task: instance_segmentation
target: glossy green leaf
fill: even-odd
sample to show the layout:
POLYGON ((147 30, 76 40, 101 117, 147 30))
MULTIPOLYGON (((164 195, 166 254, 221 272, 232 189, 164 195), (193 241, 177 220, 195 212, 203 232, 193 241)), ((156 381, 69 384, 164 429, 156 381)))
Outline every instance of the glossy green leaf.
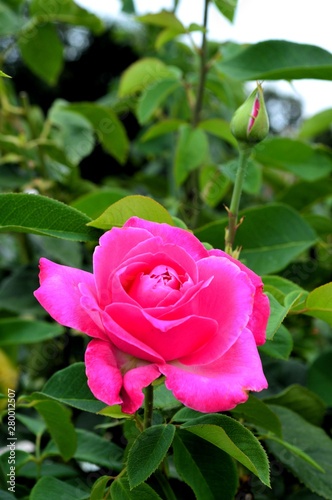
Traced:
POLYGON ((42 20, 46 18, 49 22, 57 22, 56 21, 68 24, 72 24, 75 26, 83 26, 87 28, 97 35, 101 33, 104 29, 104 25, 100 17, 79 6, 77 3, 72 0, 67 0, 55 3, 53 0, 32 0, 30 7, 30 13, 38 17, 42 20))
POLYGON ((110 489, 111 499, 114 500, 161 500, 161 497, 147 484, 143 483, 132 489, 126 476, 120 476, 115 479, 112 484, 110 489))
POLYGON ((179 135, 176 148, 174 166, 174 174, 176 183, 180 186, 187 178, 191 171, 202 165, 208 154, 208 142, 207 137, 204 131, 198 128, 193 128, 189 125, 182 125, 179 130, 179 135))
POLYGON ((266 341, 264 345, 259 346, 259 352, 267 355, 274 358, 287 360, 292 352, 293 346, 293 339, 291 334, 283 324, 280 324, 279 328, 275 332, 272 339, 266 341))
POLYGON ((85 365, 82 361, 71 365, 53 374, 43 387, 42 392, 45 395, 63 403, 85 411, 96 413, 105 407, 105 403, 97 400, 92 394, 87 384, 87 378, 85 372, 85 365))
POLYGON ((62 498, 80 500, 88 500, 90 497, 90 493, 79 488, 79 487, 71 485, 54 477, 49 476, 45 476, 38 480, 38 481, 33 487, 29 496, 29 500, 58 500, 62 498))
POLYGON ((175 119, 166 119, 155 124, 148 128, 143 134, 140 139, 143 142, 145 142, 176 131, 180 128, 179 127, 185 123, 183 120, 175 119))
POLYGON ((120 80, 119 89, 119 96, 124 97, 135 94, 148 88, 152 84, 165 79, 173 78, 178 76, 178 70, 172 67, 168 66, 163 62, 156 58, 143 58, 128 67, 122 75, 120 80))
POLYGON ((257 439, 250 431, 237 421, 227 416, 218 414, 208 414, 186 422, 182 427, 214 445, 226 452, 256 475, 266 485, 270 485, 269 474, 269 463, 265 451, 257 439))
POLYGON ((200 128, 211 134, 224 140, 233 146, 237 148, 237 142, 236 140, 230 131, 230 127, 229 123, 225 120, 218 118, 210 118, 212 119, 203 120, 198 124, 198 128, 200 128))
POLYGON ((238 405, 231 411, 235 416, 244 418, 248 422, 252 423, 257 426, 274 433, 278 436, 281 436, 281 424, 279 419, 273 411, 269 408, 267 404, 254 396, 250 393, 248 400, 244 403, 238 405))
POLYGON ((326 148, 319 146, 314 146, 297 140, 284 137, 275 137, 263 141, 255 150, 254 156, 257 161, 268 167, 272 167, 290 172, 302 179, 308 181, 315 181, 323 178, 329 175, 332 170, 332 154, 326 148))
POLYGON ((75 209, 70 207, 59 201, 44 196, 19 193, 6 193, 0 195, 0 232, 8 232, 12 231, 36 234, 50 236, 79 241, 84 241, 97 240, 100 233, 86 225, 91 219, 84 214, 75 209))
POLYGON ((84 213, 92 219, 95 219, 101 215, 109 206, 123 198, 129 194, 129 192, 125 190, 118 188, 114 188, 112 189, 100 189, 87 194, 81 196, 75 199, 71 204, 72 207, 84 213))
POLYGON ((232 22, 234 18, 235 11, 237 6, 237 0, 213 0, 215 4, 219 10, 228 20, 232 22))
POLYGON ((326 351, 321 353, 310 365, 308 371, 308 387, 320 397, 328 406, 332 406, 332 380, 331 373, 332 353, 332 349, 327 349, 326 351))
POLYGON ((326 411, 326 407, 322 400, 313 392, 309 390, 305 387, 298 384, 292 384, 280 393, 264 398, 264 402, 268 405, 276 405, 285 407, 299 414, 303 418, 314 425, 321 426, 326 411))
POLYGON ((99 217, 88 225, 102 229, 107 230, 115 226, 122 227, 127 220, 132 216, 136 216, 146 220, 162 223, 166 223, 170 225, 174 225, 173 221, 170 215, 164 207, 154 200, 148 197, 139 195, 132 195, 121 199, 112 205, 99 217))
POLYGON ((175 408, 180 406, 181 404, 173 395, 171 391, 167 389, 164 383, 161 383, 154 388, 154 394, 153 398, 154 408, 162 409, 165 410, 175 408))
POLYGON ((33 405, 41 416, 42 416, 46 424, 48 430, 52 438, 56 444, 62 457, 66 461, 73 457, 77 444, 77 440, 74 426, 71 421, 71 414, 69 410, 56 401, 48 400, 43 401, 36 401, 33 405))
POLYGON ((218 65, 219 69, 230 77, 244 81, 249 80, 275 80, 284 79, 289 80, 306 78, 332 80, 332 55, 327 51, 319 47, 306 44, 302 44, 281 40, 268 40, 257 43, 245 48, 233 56, 223 60, 218 65))
POLYGON ((101 105, 88 102, 82 102, 84 103, 71 104, 66 107, 67 110, 78 113, 85 117, 93 126, 98 142, 100 142, 105 151, 112 156, 122 164, 126 161, 129 149, 129 142, 125 128, 115 113, 109 108, 101 105))
POLYGON ((310 292, 307 298, 305 306, 305 313, 309 315, 323 320, 332 325, 332 283, 328 283, 317 288, 310 292))
POLYGON ((332 464, 331 460, 332 452, 332 441, 323 430, 305 421, 301 416, 287 408, 273 405, 273 410, 279 417, 282 423, 283 437, 284 441, 299 449, 317 463, 325 472, 321 472, 302 457, 289 448, 285 448, 282 444, 266 440, 269 450, 309 489, 327 499, 332 500, 332 464))
POLYGON ((39 342, 56 337, 64 333, 65 329, 60 325, 53 323, 15 318, 5 318, 0 320, 0 346, 11 345, 21 345, 39 342))
POLYGON ((287 279, 280 276, 275 275, 268 275, 262 277, 263 282, 265 287, 269 287, 271 286, 277 289, 280 293, 282 297, 282 304, 286 296, 294 292, 303 293, 306 291, 295 283, 287 279))
POLYGON ((57 81, 63 67, 63 46, 58 36, 55 26, 49 23, 41 24, 34 27, 33 32, 25 33, 18 38, 18 43, 24 62, 31 71, 50 85, 54 85, 57 81))
POLYGON ((143 431, 134 442, 129 451, 127 462, 127 470, 130 487, 134 488, 146 480, 157 468, 165 457, 173 440, 175 432, 175 426, 169 424, 167 425, 156 425, 148 428, 143 431))
POLYGON ((332 125, 332 108, 320 112, 309 118, 303 121, 298 132, 298 136, 303 139, 311 139, 316 137, 328 130, 330 130, 332 125))
POLYGON ((164 102, 166 98, 180 86, 180 81, 173 79, 164 79, 154 83, 144 91, 139 100, 136 112, 138 119, 141 124, 144 124, 148 122, 160 105, 164 102))
POLYGON ((233 460, 228 454, 213 445, 185 430, 179 429, 175 435, 173 444, 174 458, 174 463, 179 476, 191 487, 195 494, 196 500, 213 500, 219 497, 221 491, 223 500, 233 500, 238 486, 238 482, 237 471, 233 460))

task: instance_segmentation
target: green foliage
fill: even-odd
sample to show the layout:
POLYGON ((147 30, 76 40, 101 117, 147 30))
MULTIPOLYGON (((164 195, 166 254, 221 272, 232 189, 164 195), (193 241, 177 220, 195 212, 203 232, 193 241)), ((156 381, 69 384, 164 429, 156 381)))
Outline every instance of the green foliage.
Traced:
MULTIPOLYGON (((190 230, 209 248, 225 249, 225 230, 229 225, 228 208, 239 166, 238 144, 230 130, 231 117, 246 98, 246 80, 332 79, 332 55, 322 48, 283 40, 269 40, 243 45, 209 40, 208 26, 200 22, 187 25, 177 17, 177 0, 172 12, 164 10, 135 17, 135 23, 115 23, 111 27, 72 0, 33 0, 27 4, 20 0, 0 1, 0 223, 0 383, 1 449, 7 449, 7 380, 17 392, 15 399, 17 443, 25 442, 26 451, 16 449, 17 498, 35 500, 59 498, 133 500, 192 498, 233 500, 251 494, 261 500, 332 499, 330 407, 332 403, 331 364, 332 360, 331 205, 332 180, 331 108, 293 125, 290 120, 280 137, 271 135, 252 150, 246 171, 234 246, 240 249, 240 260, 262 277, 271 308, 266 342, 259 349, 269 389, 224 414, 203 414, 181 405, 166 387, 162 378, 153 383, 154 407, 151 426, 145 428, 142 407, 134 416, 122 413, 120 405, 108 406, 95 398, 88 387, 83 359, 88 339, 73 329, 60 327, 47 316, 32 295, 38 284, 38 260, 42 256, 68 266, 90 270, 93 250, 102 232, 122 225, 133 216, 190 230), (64 89, 95 42, 99 52, 92 57, 101 62, 97 71, 86 64, 72 95, 64 89), (122 60, 123 50, 130 48, 131 60, 122 60), (112 48, 102 53, 103 44, 112 42, 112 48), (202 44, 198 44, 192 33, 202 36, 202 44), (24 93, 19 79, 23 67, 24 93), (94 93, 102 80, 102 92, 94 93)), ((6 484, 10 455, 8 449, 0 455, 1 498, 14 499, 6 484)), ((238 4, 236 0, 214 0, 215 13, 233 22, 238 4)), ((122 0, 122 13, 136 14, 133 0, 122 0)))

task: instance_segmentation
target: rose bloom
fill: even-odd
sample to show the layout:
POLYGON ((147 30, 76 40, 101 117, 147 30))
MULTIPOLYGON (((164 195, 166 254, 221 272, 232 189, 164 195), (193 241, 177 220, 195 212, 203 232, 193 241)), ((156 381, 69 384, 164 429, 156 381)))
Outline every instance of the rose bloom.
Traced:
POLYGON ((93 256, 93 273, 57 264, 44 258, 40 259, 40 286, 35 293, 36 298, 54 319, 61 324, 81 331, 93 338, 86 349, 85 360, 88 384, 95 397, 109 405, 121 405, 124 413, 132 413, 139 409, 145 399, 142 390, 161 375, 165 375, 165 385, 183 405, 201 412, 226 411, 247 400, 249 391, 260 391, 268 386, 263 372, 257 346, 264 343, 269 310, 269 302, 263 291, 261 278, 241 263, 220 250, 207 250, 193 234, 183 229, 131 217, 122 228, 113 228, 102 236, 93 256))

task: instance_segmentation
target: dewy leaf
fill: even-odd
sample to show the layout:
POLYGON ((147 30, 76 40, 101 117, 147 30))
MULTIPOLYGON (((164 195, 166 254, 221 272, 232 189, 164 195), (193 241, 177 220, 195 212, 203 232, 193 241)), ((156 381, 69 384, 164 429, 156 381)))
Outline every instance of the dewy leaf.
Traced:
POLYGON ((148 122, 156 110, 170 94, 180 86, 180 81, 173 79, 166 79, 157 82, 148 87, 141 96, 138 102, 137 111, 137 116, 140 123, 144 124, 148 122))
POLYGON ((305 313, 309 315, 323 320, 332 325, 332 283, 328 283, 317 288, 310 292, 307 298, 305 306, 305 313))
POLYGON ((29 498, 31 500, 58 500, 62 498, 80 500, 88 500, 90 497, 90 492, 82 490, 76 486, 75 487, 69 484, 54 477, 48 476, 44 476, 35 484, 31 491, 29 498))
POLYGON ((266 453, 257 439, 250 431, 237 421, 225 415, 213 414, 210 414, 187 421, 182 427, 221 449, 233 457, 257 476, 266 485, 270 486, 269 473, 269 465, 266 453))
POLYGON ((172 218, 165 208, 157 202, 148 197, 139 195, 131 195, 126 197, 125 197, 111 205, 103 214, 95 220, 89 223, 89 225, 102 229, 107 230, 114 226, 121 227, 131 216, 136 216, 146 220, 162 223, 166 223, 170 225, 174 225, 172 218))
POLYGON ((119 97, 124 97, 135 94, 144 90, 152 84, 162 80, 180 76, 176 68, 167 66, 164 62, 156 58, 143 58, 128 67, 122 75, 120 80, 119 91, 119 97))
POLYGON ((309 367, 308 372, 308 387, 318 395, 328 406, 332 406, 332 380, 331 376, 332 356, 332 349, 328 349, 320 354, 312 363, 309 367))
POLYGON ((235 12, 237 5, 237 0, 213 0, 215 4, 219 10, 229 21, 233 22, 235 12))
POLYGON ((268 439, 266 441, 268 448, 276 457, 282 463, 293 472, 306 487, 326 499, 332 500, 332 440, 323 430, 305 421, 301 416, 287 408, 279 406, 271 405, 272 410, 279 416, 282 424, 283 440, 293 446, 299 449, 317 463, 325 472, 321 472, 289 448, 285 448, 282 444, 274 442, 268 439))
POLYGON ((233 500, 237 491, 238 483, 237 471, 234 462, 230 456, 215 446, 194 435, 186 430, 179 429, 176 433, 173 441, 174 463, 177 471, 181 478, 191 487, 195 494, 196 500, 213 500, 220 497, 220 492, 222 492, 222 500, 233 500))
POLYGON ((157 468, 165 457, 173 440, 175 432, 175 426, 170 424, 165 425, 156 425, 143 431, 134 442, 128 453, 127 466, 127 470, 130 487, 134 488, 146 480, 157 468))
POLYGON ((174 171, 176 183, 180 186, 186 179, 191 171, 200 166, 206 158, 208 151, 208 141, 205 132, 198 128, 193 128, 189 125, 184 125, 179 128, 179 135, 175 154, 174 171))
POLYGON ((47 428, 58 448, 62 457, 66 461, 73 457, 76 449, 77 443, 75 428, 70 419, 71 415, 69 410, 56 401, 46 400, 44 401, 38 401, 33 405, 43 418, 47 426, 47 428))
POLYGON ((106 151, 115 158, 122 164, 126 161, 129 149, 129 142, 125 128, 117 116, 112 110, 101 105, 88 102, 84 102, 80 103, 67 105, 65 109, 81 114, 92 124, 98 140, 106 151))
POLYGON ((281 40, 266 40, 250 46, 237 53, 232 57, 222 60, 218 65, 219 69, 227 75, 233 78, 241 80, 273 80, 284 79, 289 80, 306 78, 332 80, 332 54, 322 48, 312 45, 302 44, 281 40))
POLYGON ((90 241, 98 240, 100 232, 86 226, 91 219, 84 214, 75 209, 70 207, 65 204, 54 199, 39 195, 19 193, 5 193, 0 195, 0 232, 8 232, 13 231, 43 235, 78 241, 90 241))
POLYGON ((5 318, 0 320, 0 346, 9 345, 21 345, 40 342, 49 339, 56 337, 64 333, 65 329, 58 324, 46 322, 28 320, 17 318, 5 318))
POLYGON ((85 365, 82 361, 71 365, 53 374, 43 387, 42 392, 45 395, 63 403, 88 412, 97 413, 105 407, 105 404, 95 398, 88 387, 87 382, 87 378, 85 372, 85 365))
POLYGON ((63 46, 57 34, 56 27, 49 23, 35 25, 33 33, 21 35, 18 40, 18 44, 20 49, 23 60, 27 66, 31 71, 50 85, 55 85, 63 67, 63 46))

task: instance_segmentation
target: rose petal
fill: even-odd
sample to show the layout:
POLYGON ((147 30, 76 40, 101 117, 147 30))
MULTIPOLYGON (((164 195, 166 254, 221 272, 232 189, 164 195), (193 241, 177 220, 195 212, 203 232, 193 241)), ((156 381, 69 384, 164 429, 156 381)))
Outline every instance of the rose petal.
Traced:
POLYGON ((266 330, 267 324, 270 314, 270 308, 269 301, 266 295, 263 294, 263 282, 259 276, 241 262, 222 251, 217 249, 209 250, 210 255, 227 257, 226 258, 237 265, 242 271, 246 272, 256 289, 254 300, 253 312, 247 327, 252 331, 257 345, 261 345, 265 343, 266 339, 266 330))
POLYGON ((123 381, 123 389, 121 393, 123 400, 122 411, 126 413, 133 413, 141 407, 145 396, 141 390, 149 385, 161 375, 157 365, 140 363, 138 367, 130 370, 125 373, 123 381))
POLYGON ((85 284, 87 289, 96 293, 95 288, 94 278, 92 274, 84 271, 57 264, 42 257, 40 260, 40 286, 34 293, 35 297, 51 316, 51 317, 64 326, 76 329, 94 337, 101 338, 105 338, 105 334, 99 321, 99 325, 91 318, 89 314, 81 305, 82 293, 80 290, 80 285, 85 284))
POLYGON ((125 223, 124 227, 141 228, 148 230, 152 235, 161 237, 164 242, 173 244, 183 248, 195 261, 207 257, 207 251, 200 241, 192 234, 188 231, 180 228, 174 227, 164 223, 157 223, 144 220, 137 217, 132 217, 125 223))
POLYGON ((254 339, 250 331, 245 329, 234 345, 224 355, 214 362, 207 365, 186 367, 177 362, 160 366, 160 370, 166 377, 165 386, 172 391, 175 397, 185 405, 200 412, 214 412, 230 410, 238 404, 246 401, 248 397, 247 391, 260 391, 267 388, 267 382, 263 373, 260 359, 254 339))

